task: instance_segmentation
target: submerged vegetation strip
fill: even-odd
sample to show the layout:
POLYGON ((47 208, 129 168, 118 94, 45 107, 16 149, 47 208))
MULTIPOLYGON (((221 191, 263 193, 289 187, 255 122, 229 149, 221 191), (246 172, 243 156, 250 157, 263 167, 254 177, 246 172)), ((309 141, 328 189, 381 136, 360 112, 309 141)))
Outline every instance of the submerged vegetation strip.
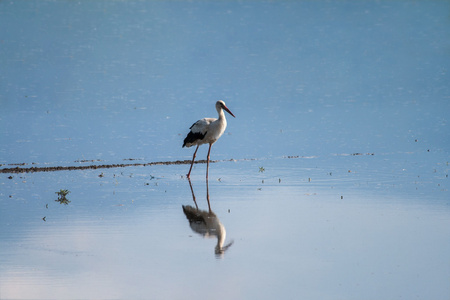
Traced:
MULTIPOLYGON (((134 166, 140 166, 163 165, 175 165, 190 164, 192 160, 185 160, 181 161, 176 161, 155 162, 141 163, 114 164, 91 165, 79 166, 64 166, 42 167, 22 167, 6 168, 0 169, 0 173, 20 173, 43 172, 63 171, 72 170, 78 170, 97 169, 116 168, 120 168, 134 166)), ((206 163, 206 160, 198 160, 200 161, 195 161, 195 163, 206 163)), ((213 163, 218 161, 209 161, 213 163)))

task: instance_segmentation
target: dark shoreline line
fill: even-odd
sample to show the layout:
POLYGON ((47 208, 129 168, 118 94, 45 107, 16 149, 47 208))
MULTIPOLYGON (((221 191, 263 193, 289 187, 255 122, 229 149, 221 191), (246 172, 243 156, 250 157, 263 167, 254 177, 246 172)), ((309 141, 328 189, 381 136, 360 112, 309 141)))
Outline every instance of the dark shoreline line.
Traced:
MULTIPOLYGON (((6 168, 0 169, 0 173, 24 173, 45 172, 81 170, 96 169, 119 168, 134 166, 140 166, 165 165, 175 165, 190 164, 192 160, 187 160, 181 161, 176 161, 155 162, 143 163, 116 164, 91 165, 85 166, 65 166, 43 167, 30 167, 20 168, 22 167, 6 168)), ((194 163, 206 163, 206 160, 199 160, 194 163)), ((218 161, 210 161, 210 163, 214 163, 218 161)))

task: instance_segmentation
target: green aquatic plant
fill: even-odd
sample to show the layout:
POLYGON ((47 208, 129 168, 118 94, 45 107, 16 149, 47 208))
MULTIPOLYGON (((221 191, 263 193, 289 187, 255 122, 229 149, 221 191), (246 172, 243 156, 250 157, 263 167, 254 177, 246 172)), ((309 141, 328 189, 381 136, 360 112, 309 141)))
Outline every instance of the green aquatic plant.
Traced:
POLYGON ((265 168, 263 167, 259 167, 259 172, 261 172, 261 173, 265 171, 265 168))
POLYGON ((70 193, 70 191, 66 189, 62 189, 58 192, 54 192, 58 195, 58 199, 54 201, 57 202, 61 203, 59 204, 64 204, 66 205, 72 202, 65 197, 70 193))
POLYGON ((59 197, 66 197, 70 192, 70 191, 66 189, 62 189, 58 192, 56 192, 54 193, 58 194, 59 197))

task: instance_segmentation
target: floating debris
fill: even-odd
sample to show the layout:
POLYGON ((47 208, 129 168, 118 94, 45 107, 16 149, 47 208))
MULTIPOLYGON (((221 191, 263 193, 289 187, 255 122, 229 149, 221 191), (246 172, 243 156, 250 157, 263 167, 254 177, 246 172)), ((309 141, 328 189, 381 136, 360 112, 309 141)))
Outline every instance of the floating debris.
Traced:
POLYGON ((376 154, 372 153, 361 153, 357 152, 355 153, 350 153, 352 154, 345 153, 337 154, 333 154, 336 156, 373 156, 376 154))
POLYGON ((95 162, 99 162, 103 160, 98 159, 94 159, 92 160, 76 160, 73 162, 80 163, 95 162))

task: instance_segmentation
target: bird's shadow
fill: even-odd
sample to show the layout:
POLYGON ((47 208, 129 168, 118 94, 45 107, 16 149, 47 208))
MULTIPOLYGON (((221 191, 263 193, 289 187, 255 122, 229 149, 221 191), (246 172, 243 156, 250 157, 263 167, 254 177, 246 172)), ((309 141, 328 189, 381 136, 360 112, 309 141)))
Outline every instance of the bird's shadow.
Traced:
POLYGON ((223 257, 225 251, 234 243, 232 241, 225 245, 226 233, 225 228, 215 213, 211 209, 209 194, 209 190, 208 181, 206 181, 207 198, 208 210, 202 210, 198 208, 197 202, 195 196, 194 190, 192 184, 190 180, 188 180, 190 187, 194 204, 195 204, 195 207, 188 205, 182 205, 182 208, 192 230, 206 238, 217 238, 217 243, 215 247, 215 255, 219 258, 223 257))

